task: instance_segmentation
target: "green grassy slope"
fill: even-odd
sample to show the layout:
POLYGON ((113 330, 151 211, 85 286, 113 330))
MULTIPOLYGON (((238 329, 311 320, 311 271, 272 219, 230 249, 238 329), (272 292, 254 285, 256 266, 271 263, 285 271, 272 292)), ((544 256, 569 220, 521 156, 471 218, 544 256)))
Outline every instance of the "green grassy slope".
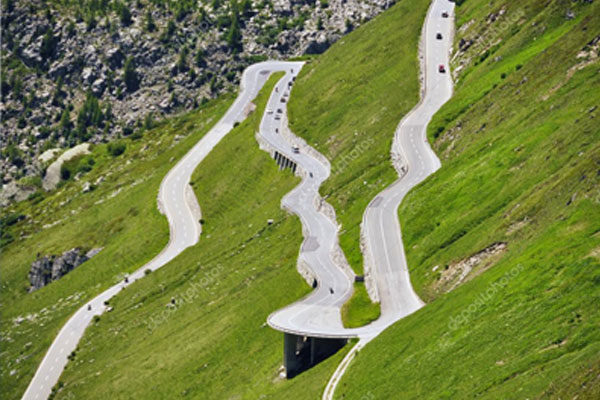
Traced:
POLYGON ((167 398, 228 399, 284 398, 301 399, 318 397, 345 350, 313 369, 289 381, 278 378, 283 348, 283 335, 269 328, 265 322, 268 314, 306 294, 310 289, 296 272, 295 263, 302 238, 299 220, 280 209, 281 198, 299 182, 287 171, 282 173, 268 154, 259 150, 254 136, 270 90, 276 82, 272 77, 256 101, 258 108, 245 122, 228 134, 200 165, 192 179, 205 222, 199 244, 187 250, 167 266, 131 286, 111 303, 115 310, 102 316, 98 323, 88 329, 74 358, 61 378, 65 386, 56 398, 96 398, 100 397, 160 399, 167 398), (173 297, 177 303, 172 309, 167 306, 173 297), (267 225, 267 219, 274 219, 273 225, 267 225))
POLYGON ((387 11, 336 43, 323 55, 303 68, 293 89, 289 104, 290 121, 291 129, 331 160, 332 174, 320 191, 336 209, 338 220, 342 225, 340 243, 353 269, 358 273, 362 273, 362 256, 359 246, 360 224, 365 207, 377 193, 396 179, 397 175, 390 162, 390 150, 394 131, 402 116, 418 102, 419 94, 417 49, 423 20, 430 1, 424 0, 400 2, 387 11))
POLYGON ((409 194, 399 209, 413 286, 431 304, 391 327, 362 351, 341 382, 338 398, 360 398, 365 392, 376 398, 574 398, 596 398, 598 391, 597 371, 600 360, 600 139, 598 120, 600 100, 600 63, 582 53, 591 50, 587 44, 600 35, 600 4, 524 1, 495 1, 491 10, 488 1, 470 0, 456 10, 460 27, 457 39, 481 36, 488 45, 472 48, 455 60, 454 69, 464 64, 458 74, 455 97, 436 115, 428 131, 444 167, 409 194), (508 244, 505 251, 477 264, 454 291, 446 279, 464 259, 499 241, 508 244), (487 22, 488 16, 504 8, 507 12, 494 23, 487 22), (567 10, 573 11, 575 19, 566 19, 567 10))
POLYGON ((99 292, 122 279, 123 273, 133 271, 155 256, 168 241, 168 228, 166 219, 157 211, 156 198, 161 180, 180 157, 199 140, 220 117, 231 103, 232 97, 228 96, 186 115, 167 121, 137 140, 122 140, 126 147, 124 154, 116 157, 110 155, 105 144, 96 145, 92 150, 93 168, 78 181, 71 180, 64 183, 54 192, 47 194, 39 193, 30 200, 19 203, 3 211, 3 216, 22 215, 26 218, 7 228, 3 235, 10 234, 16 239, 2 249, 1 259, 2 271, 1 293, 2 309, 1 329, 2 335, 0 372, 2 392, 7 398, 18 398, 24 391, 51 342, 62 325, 75 310, 99 292), (58 254, 77 246, 86 248, 105 247, 98 255, 57 281, 31 294, 27 293, 29 268, 38 253, 43 255, 58 254), (82 193, 83 182, 96 182, 99 178, 103 179, 92 192, 82 193), (27 318, 21 323, 13 322, 17 317, 27 318), (178 143, 174 138, 180 135, 178 143))
MULTIPOLYGON (((418 102, 419 93, 417 49, 424 17, 430 2, 425 0, 399 2, 387 11, 336 43, 324 54, 303 68, 294 87, 289 106, 291 128, 298 135, 304 138, 331 161, 332 173, 321 189, 321 193, 334 207, 341 225, 340 244, 356 274, 362 274, 363 268, 360 247, 360 225, 366 205, 377 193, 397 179, 397 174, 391 164, 390 152, 394 131, 401 118, 418 102)), ((358 326, 379 316, 378 307, 365 300, 365 289, 357 285, 354 297, 346 307, 343 317, 346 326, 358 326)))

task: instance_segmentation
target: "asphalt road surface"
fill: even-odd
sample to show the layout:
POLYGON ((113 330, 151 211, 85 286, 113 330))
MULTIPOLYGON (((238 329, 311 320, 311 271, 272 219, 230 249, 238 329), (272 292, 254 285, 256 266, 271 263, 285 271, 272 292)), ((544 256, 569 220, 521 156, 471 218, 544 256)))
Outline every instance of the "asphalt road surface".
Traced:
POLYGON ((224 116, 170 171, 161 184, 158 200, 169 221, 170 241, 166 248, 151 261, 130 275, 128 281, 112 286, 79 309, 63 327, 49 349, 22 399, 46 399, 57 382, 67 362, 68 355, 73 351, 93 317, 106 311, 104 303, 125 287, 144 276, 145 269, 156 270, 172 260, 186 248, 197 243, 200 233, 200 226, 194 215, 186 193, 191 175, 199 163, 232 128, 234 123, 244 119, 250 103, 264 84, 271 72, 287 71, 269 100, 269 108, 274 110, 273 114, 265 114, 261 126, 261 135, 275 148, 297 163, 307 173, 300 184, 282 200, 283 205, 299 215, 308 235, 299 254, 317 276, 318 286, 310 295, 270 316, 267 323, 274 328, 286 332, 318 337, 360 337, 364 340, 375 336, 392 323, 424 305, 411 288, 401 237, 397 214, 397 208, 404 195, 413 187, 439 168, 440 163, 426 141, 425 129, 432 116, 451 96, 452 84, 449 73, 438 73, 438 64, 447 65, 451 43, 452 19, 441 18, 442 10, 453 11, 453 4, 445 0, 434 0, 426 21, 425 30, 426 92, 423 100, 401 123, 396 132, 395 151, 403 155, 408 164, 408 172, 404 177, 379 194, 369 206, 364 217, 368 246, 375 264, 374 271, 382 307, 382 317, 367 326, 355 329, 343 329, 340 316, 340 308, 352 293, 352 279, 332 262, 331 254, 338 228, 315 208, 313 200, 321 183, 329 176, 329 166, 304 152, 297 154, 292 150, 292 144, 274 130, 281 128, 281 120, 275 120, 274 115, 278 108, 286 109, 279 99, 290 81, 299 71, 303 63, 269 61, 250 66, 244 72, 239 96, 224 116), (442 32, 443 40, 435 39, 436 32, 442 32))
MULTIPOLYGON (((406 174, 375 197, 368 206, 363 219, 364 234, 367 239, 367 249, 373 261, 374 275, 381 303, 381 315, 379 319, 363 327, 345 330, 340 319, 340 308, 352 293, 352 279, 331 262, 331 251, 337 230, 327 218, 316 210, 312 201, 305 201, 317 195, 319 185, 329 176, 329 167, 308 154, 295 154, 292 150, 292 144, 275 131, 282 132, 285 119, 276 120, 273 114, 266 114, 262 121, 260 133, 273 147, 297 163, 303 170, 312 172, 313 178, 305 175, 301 183, 284 198, 283 204, 301 218, 306 238, 319 244, 318 249, 299 253, 317 276, 318 287, 307 297, 270 315, 268 321, 270 326, 283 332, 306 336, 331 338, 340 337, 358 337, 369 340, 396 321, 422 307, 423 303, 413 290, 409 276, 397 212, 398 206, 408 191, 417 185, 440 167, 440 162, 426 140, 426 128, 433 115, 452 96, 452 83, 448 68, 453 29, 453 17, 442 18, 443 11, 453 14, 454 4, 446 0, 434 0, 428 13, 423 30, 425 77, 425 94, 422 100, 401 122, 396 131, 392 152, 401 155, 407 167, 406 174), (445 65, 446 72, 439 72, 439 65, 445 65), (437 39, 437 33, 442 33, 442 39, 437 39)), ((290 71, 278 84, 279 90, 273 92, 269 104, 269 109, 286 108, 278 101, 293 75, 290 71)))
POLYGON ((266 81, 270 73, 286 69, 290 63, 269 61, 252 65, 245 70, 241 82, 240 93, 235 101, 222 118, 168 173, 161 184, 158 197, 161 208, 168 218, 170 230, 170 241, 160 254, 148 263, 129 275, 128 282, 121 282, 111 287, 81 307, 64 325, 51 345, 22 398, 27 400, 46 399, 50 395, 52 387, 56 384, 68 360, 68 356, 75 348, 94 315, 102 314, 107 308, 104 303, 134 281, 143 277, 145 269, 155 270, 163 266, 173 259, 185 249, 197 243, 201 231, 199 222, 193 215, 193 204, 188 204, 189 181, 194 170, 204 158, 233 127, 234 123, 245 119, 249 104, 256 96, 266 81))

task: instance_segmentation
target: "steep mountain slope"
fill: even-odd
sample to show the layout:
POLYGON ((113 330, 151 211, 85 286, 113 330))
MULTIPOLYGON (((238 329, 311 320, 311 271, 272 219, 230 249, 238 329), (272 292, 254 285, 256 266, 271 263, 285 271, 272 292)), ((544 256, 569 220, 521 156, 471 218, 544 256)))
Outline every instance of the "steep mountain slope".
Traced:
POLYGON ((117 398, 170 398, 174 396, 188 396, 192 398, 295 398, 318 397, 343 352, 304 375, 304 379, 288 381, 279 377, 283 344, 282 335, 266 326, 265 321, 269 313, 306 293, 309 289, 295 270, 297 251, 302 239, 299 221, 279 208, 281 197, 297 184, 297 178, 278 170, 276 163, 259 148, 254 136, 271 89, 275 81, 271 78, 256 101, 257 109, 249 118, 225 137, 200 165, 191 182, 202 208, 204 222, 202 237, 197 245, 188 249, 168 265, 129 287, 110 302, 114 309, 89 328, 61 379, 63 386, 55 398, 95 398, 100 393, 117 398))
POLYGON ((2 317, 1 321, 2 359, 0 366, 2 393, 9 398, 17 398, 24 390, 52 340, 69 315, 97 293, 123 279, 124 273, 133 271, 155 256, 169 240, 166 218, 157 211, 156 200, 159 186, 164 176, 177 160, 207 132, 229 106, 232 96, 226 96, 187 115, 167 121, 138 138, 122 140, 111 145, 101 144, 92 148, 91 153, 69 167, 74 171, 80 170, 82 165, 86 168, 62 184, 57 191, 47 194, 40 191, 29 199, 3 210, 2 223, 1 285, 2 317), (74 247, 103 249, 99 254, 57 281, 33 293, 29 293, 28 273, 32 262, 40 255, 60 254, 74 247))
POLYGON ((443 164, 443 168, 407 196, 399 211, 414 287, 430 304, 390 328, 363 350, 340 384, 337 398, 359 398, 367 392, 374 398, 395 397, 401 387, 402 398, 596 398, 599 389, 598 370, 600 363, 600 260, 600 131, 597 121, 600 98, 600 64, 597 57, 600 38, 600 4, 593 2, 496 1, 490 10, 488 1, 469 0, 457 8, 456 96, 435 116, 429 133, 443 164))
MULTIPOLYGON (((417 51, 423 22, 429 4, 428 0, 401 2, 333 45, 328 51, 305 67, 300 74, 289 103, 291 129, 306 140, 330 160, 332 167, 331 176, 321 188, 321 193, 334 207, 341 225, 340 244, 351 266, 358 275, 363 273, 362 256, 360 249, 360 224, 367 204, 377 193, 397 179, 397 173, 391 164, 390 152, 394 131, 401 118, 418 102, 419 92, 417 51)), ((378 306, 371 304, 363 283, 355 286, 355 294, 344 310, 344 321, 349 326, 359 326, 379 316, 378 306)))

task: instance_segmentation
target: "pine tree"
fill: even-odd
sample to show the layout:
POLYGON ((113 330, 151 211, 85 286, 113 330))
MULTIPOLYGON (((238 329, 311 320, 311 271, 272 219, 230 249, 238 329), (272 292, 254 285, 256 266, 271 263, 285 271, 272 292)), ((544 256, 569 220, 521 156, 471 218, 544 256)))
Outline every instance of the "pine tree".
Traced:
POLYGON ((138 89, 139 81, 135 67, 134 61, 132 57, 128 57, 125 62, 124 69, 123 79, 126 85, 128 91, 132 92, 138 89))
POLYGON ((122 26, 128 26, 132 23, 131 14, 128 7, 124 4, 121 4, 119 8, 119 14, 122 26))
POLYGON ((146 15, 145 27, 148 32, 152 32, 156 30, 156 26, 152 16, 152 14, 150 10, 147 10, 146 15))
POLYGON ((64 132, 68 132, 70 131, 72 126, 70 118, 70 113, 68 107, 66 107, 63 111, 61 116, 60 123, 60 129, 64 132))
POLYGON ((229 30, 226 37, 227 42, 233 53, 237 53, 243 51, 242 40, 242 36, 240 27, 239 23, 238 8, 237 2, 234 0, 231 4, 233 13, 229 30))

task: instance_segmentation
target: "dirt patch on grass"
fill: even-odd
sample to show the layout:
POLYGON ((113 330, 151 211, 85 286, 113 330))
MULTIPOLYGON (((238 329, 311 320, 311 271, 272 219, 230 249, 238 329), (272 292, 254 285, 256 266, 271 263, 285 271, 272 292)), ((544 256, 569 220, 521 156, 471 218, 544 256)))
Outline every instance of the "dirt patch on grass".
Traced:
MULTIPOLYGON (((433 285, 433 288, 436 293, 448 292, 454 289, 461 284, 491 267, 507 249, 507 243, 503 242, 497 242, 489 246, 465 259, 446 265, 439 273, 439 277, 433 285)), ((438 271, 440 266, 433 267, 434 272, 438 271)))

